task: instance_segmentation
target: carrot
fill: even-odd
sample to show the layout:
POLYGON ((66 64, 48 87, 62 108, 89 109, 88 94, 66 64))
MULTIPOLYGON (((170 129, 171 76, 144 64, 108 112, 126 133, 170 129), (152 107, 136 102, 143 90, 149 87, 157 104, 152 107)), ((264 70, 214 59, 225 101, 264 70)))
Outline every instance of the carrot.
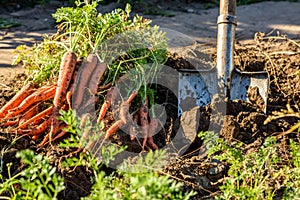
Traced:
POLYGON ((138 92, 136 89, 129 97, 127 100, 121 103, 120 114, 120 119, 126 123, 128 123, 128 119, 131 119, 132 117, 129 112, 130 105, 131 103, 138 94, 138 92))
POLYGON ((76 97, 74 100, 74 109, 78 109, 80 105, 82 102, 85 90, 85 89, 87 86, 88 81, 92 75, 93 72, 97 64, 97 62, 98 60, 96 55, 94 54, 89 54, 86 60, 86 61, 82 67, 81 73, 79 75, 78 79, 79 81, 76 86, 76 97))
POLYGON ((137 96, 138 92, 139 91, 134 91, 126 101, 122 102, 120 112, 119 118, 120 116, 120 120, 116 121, 106 132, 106 134, 105 138, 108 138, 113 134, 120 128, 126 124, 128 123, 128 119, 131 119, 131 116, 129 112, 129 108, 131 103, 136 96, 137 96))
POLYGON ((115 87, 111 87, 108 91, 106 95, 105 101, 102 106, 100 110, 99 115, 97 121, 99 123, 103 120, 105 116, 107 111, 110 107, 112 103, 116 100, 118 93, 118 89, 115 87))
POLYGON ((36 104, 38 105, 35 105, 32 107, 27 111, 26 112, 21 118, 19 121, 19 124, 21 124, 33 117, 38 111, 38 106, 39 108, 40 104, 36 104))
POLYGON ((75 82, 77 78, 78 72, 79 69, 81 65, 81 61, 77 61, 75 67, 73 74, 73 76, 69 86, 68 90, 66 94, 66 99, 69 106, 71 108, 72 106, 71 101, 72 103, 71 99, 74 92, 75 82))
POLYGON ((54 97, 53 103, 54 105, 52 115, 51 129, 49 135, 49 141, 51 142, 53 137, 59 130, 59 119, 58 121, 59 109, 61 108, 63 100, 65 97, 67 91, 71 80, 72 79, 74 70, 76 66, 76 56, 74 52, 66 52, 63 56, 62 58, 59 75, 57 85, 56 91, 54 97))
POLYGON ((98 84, 104 73, 107 68, 107 65, 104 63, 98 63, 96 66, 96 67, 93 72, 92 76, 91 76, 88 84, 90 93, 92 94, 96 94, 97 92, 98 84))
POLYGON ((151 119, 148 130, 147 141, 148 146, 152 149, 155 150, 159 149, 158 148, 158 146, 154 143, 153 138, 152 136, 155 135, 158 127, 159 122, 158 119, 151 119))
POLYGON ((144 139, 143 142, 142 147, 143 151, 146 144, 148 135, 148 133, 149 122, 148 119, 149 119, 148 116, 148 112, 147 99, 146 102, 141 106, 139 110, 140 122, 142 135, 144 139))
POLYGON ((45 132, 46 129, 50 126, 51 122, 51 118, 49 118, 46 120, 41 124, 36 127, 36 128, 29 132, 29 135, 38 135, 44 132, 45 132))
POLYGON ((44 91, 45 90, 35 92, 26 98, 17 108, 10 110, 8 114, 6 115, 5 119, 9 118, 14 117, 26 110, 29 107, 35 103, 40 101, 44 101, 54 97, 55 92, 56 88, 55 87, 51 87, 44 91))
POLYGON ((42 135, 40 134, 38 135, 33 135, 32 138, 31 136, 32 140, 36 140, 42 135))
POLYGON ((19 119, 15 119, 17 120, 8 121, 2 124, 2 126, 6 127, 11 126, 13 126, 19 123, 19 119))
POLYGON ((130 139, 133 140, 134 140, 137 134, 136 132, 137 132, 134 127, 137 125, 138 125, 139 116, 138 113, 135 113, 133 116, 133 123, 135 123, 131 125, 129 129, 130 139))
POLYGON ((50 107, 36 115, 25 122, 19 125, 16 129, 23 129, 25 128, 30 124, 34 122, 36 122, 44 118, 49 116, 52 112, 53 108, 53 106, 50 106, 50 107))
POLYGON ((8 112, 10 110, 16 107, 29 95, 33 92, 33 89, 35 85, 33 83, 29 83, 18 92, 12 99, 1 108, 0 113, 0 118, 3 118, 8 112))
POLYGON ((106 132, 105 138, 108 139, 112 134, 116 133, 118 129, 125 125, 124 121, 120 120, 119 120, 115 122, 106 132))

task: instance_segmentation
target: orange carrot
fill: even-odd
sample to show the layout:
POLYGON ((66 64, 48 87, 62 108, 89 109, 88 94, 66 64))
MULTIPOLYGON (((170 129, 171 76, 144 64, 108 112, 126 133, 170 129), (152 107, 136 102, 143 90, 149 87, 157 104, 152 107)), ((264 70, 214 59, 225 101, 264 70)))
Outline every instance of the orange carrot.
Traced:
POLYGON ((34 122, 36 122, 44 118, 49 116, 52 112, 53 108, 53 106, 50 106, 50 107, 36 115, 25 122, 21 124, 15 129, 19 130, 17 129, 23 129, 25 128, 30 124, 34 122))
POLYGON ((102 106, 100 110, 99 115, 97 121, 99 123, 103 120, 105 116, 107 111, 110 107, 112 103, 116 100, 118 93, 118 89, 115 87, 111 87, 107 92, 106 96, 105 101, 102 106))
POLYGON ((73 103, 74 107, 74 109, 78 109, 80 105, 82 102, 85 90, 87 86, 88 81, 92 75, 93 72, 97 64, 97 62, 98 60, 96 55, 94 54, 89 54, 87 58, 85 63, 83 64, 81 72, 78 76, 79 76, 77 80, 79 80, 79 81, 76 86, 76 98, 75 98, 73 103))
POLYGON ((8 118, 14 117, 26 110, 29 107, 35 103, 40 101, 44 101, 54 97, 56 87, 51 87, 47 90, 37 91, 32 94, 25 99, 18 107, 11 110, 9 110, 9 112, 6 116, 5 118, 7 119, 8 118))
POLYGON ((5 127, 17 125, 19 123, 19 119, 15 119, 17 120, 7 121, 1 125, 5 127))
POLYGON ((125 122, 126 124, 128 123, 128 119, 131 119, 132 117, 129 112, 130 105, 131 103, 138 94, 138 92, 136 89, 129 97, 127 100, 121 103, 120 114, 119 116, 121 120, 125 122))
POLYGON ((0 118, 6 117, 5 116, 8 112, 10 110, 16 107, 29 95, 33 92, 33 89, 35 85, 33 83, 29 83, 18 92, 12 99, 1 108, 0 113, 0 118))
POLYGON ((29 132, 29 135, 38 135, 44 132, 45 132, 46 129, 50 126, 51 122, 51 118, 49 118, 46 120, 41 124, 36 127, 36 128, 29 132))
POLYGON ((33 117, 38 112, 38 108, 40 105, 41 104, 36 104, 38 105, 35 105, 32 107, 27 111, 25 113, 21 118, 19 121, 19 124, 21 124, 33 117))
POLYGON ((32 140, 36 140, 42 135, 40 134, 38 135, 33 135, 32 138, 31 136, 32 140))
POLYGON ((108 139, 112 134, 116 133, 118 129, 125 125, 124 121, 120 120, 119 120, 115 122, 106 132, 105 138, 108 139))
POLYGON ((71 79, 72 79, 74 70, 76 66, 76 56, 74 52, 66 52, 63 56, 62 58, 59 75, 58 79, 57 86, 53 102, 54 105, 52 115, 51 129, 49 135, 49 141, 51 142, 53 137, 59 130, 59 121, 58 119, 59 111, 62 105, 63 99, 65 96, 69 86, 71 79))

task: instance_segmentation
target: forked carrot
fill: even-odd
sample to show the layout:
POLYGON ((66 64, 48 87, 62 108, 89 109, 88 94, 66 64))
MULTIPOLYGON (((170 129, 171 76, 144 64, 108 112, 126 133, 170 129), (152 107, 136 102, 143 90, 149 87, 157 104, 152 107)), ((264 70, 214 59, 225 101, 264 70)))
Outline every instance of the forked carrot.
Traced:
POLYGON ((6 117, 4 116, 9 113, 8 112, 8 111, 18 106, 27 96, 31 94, 34 90, 33 90, 35 86, 33 83, 29 83, 24 87, 8 102, 0 109, 0 118, 6 117))
POLYGON ((17 129, 23 129, 25 128, 30 124, 34 122, 36 122, 44 118, 49 116, 52 112, 53 108, 53 106, 50 106, 50 107, 41 112, 28 120, 25 122, 21 124, 15 129, 19 130, 17 129))
POLYGON ((131 103, 138 94, 138 90, 133 91, 132 93, 126 101, 124 101, 121 103, 120 114, 119 116, 121 120, 125 122, 126 124, 128 123, 128 119, 131 119, 132 117, 130 113, 129 114, 129 110, 131 103))
POLYGON ((73 76, 73 73, 75 69, 76 65, 76 56, 74 52, 67 52, 63 55, 61 63, 59 75, 58 79, 57 86, 53 102, 54 105, 52 115, 51 129, 49 135, 49 139, 50 143, 51 143, 53 136, 59 132, 59 121, 58 119, 59 111, 62 105, 63 99, 65 96, 69 86, 71 80, 73 76))
POLYGON ((116 100, 118 93, 118 89, 115 87, 111 87, 107 92, 104 103, 103 104, 101 107, 97 121, 99 123, 103 120, 107 112, 107 111, 115 100, 116 100))
POLYGON ((78 109, 80 105, 82 102, 85 90, 87 88, 87 84, 92 75, 93 72, 97 64, 97 62, 98 60, 96 55, 94 54, 89 54, 87 58, 85 63, 83 64, 81 68, 82 68, 81 72, 78 76, 77 80, 78 80, 76 87, 76 98, 75 98, 73 103, 74 109, 78 109))
POLYGON ((139 91, 134 91, 127 100, 121 103, 120 113, 119 117, 120 119, 113 124, 106 132, 105 138, 108 138, 113 134, 120 128, 126 124, 128 123, 128 119, 132 118, 129 112, 129 108, 131 103, 136 96, 137 96, 138 92, 139 91))

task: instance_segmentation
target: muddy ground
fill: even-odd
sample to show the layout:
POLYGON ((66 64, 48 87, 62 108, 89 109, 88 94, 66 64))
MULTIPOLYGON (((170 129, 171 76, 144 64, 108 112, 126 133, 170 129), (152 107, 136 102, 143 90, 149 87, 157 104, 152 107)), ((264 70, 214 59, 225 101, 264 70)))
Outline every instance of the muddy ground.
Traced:
MULTIPOLYGON (((226 114, 223 126, 218 128, 220 129, 220 136, 230 142, 241 141, 247 145, 247 151, 256 151, 267 137, 271 135, 279 135, 290 128, 297 122, 296 118, 288 117, 275 120, 265 125, 264 120, 275 111, 285 110, 288 103, 294 111, 300 112, 299 108, 300 104, 300 59, 299 55, 300 51, 300 41, 294 38, 290 39, 284 36, 274 34, 271 36, 260 33, 251 40, 236 44, 235 57, 235 61, 236 67, 244 71, 253 71, 266 70, 269 75, 269 86, 268 95, 267 112, 264 114, 260 100, 260 96, 253 94, 250 102, 246 102, 239 100, 228 101, 226 114)), ((193 199, 209 199, 220 192, 216 183, 222 178, 226 176, 228 166, 220 161, 207 158, 203 149, 202 141, 198 138, 189 138, 194 141, 190 147, 183 155, 179 156, 165 167, 164 172, 185 184, 184 189, 188 190, 192 189, 197 191, 198 195, 193 199)), ((177 98, 165 88, 158 88, 156 103, 164 104, 168 115, 167 120, 162 131, 154 137, 156 144, 161 148, 171 143, 175 133, 177 132, 182 119, 177 117, 177 98)), ((26 136, 16 141, 16 144, 9 148, 2 157, 4 167, 9 161, 13 163, 11 170, 12 175, 16 174, 24 167, 15 157, 15 153, 22 149, 32 149, 39 153, 52 157, 53 164, 57 164, 60 157, 64 155, 68 155, 73 150, 64 150, 58 147, 53 149, 47 148, 38 149, 37 145, 41 140, 33 141, 26 136)), ((75 171, 67 171, 59 168, 59 171, 65 179, 67 189, 60 194, 60 199, 77 199, 88 194, 91 187, 90 177, 92 173, 84 168, 77 167, 75 171)), ((218 113, 218 106, 220 103, 216 97, 211 105, 193 108, 194 112, 198 112, 200 116, 196 132, 205 131, 213 124, 220 124, 220 113, 218 113)), ((26 76, 25 74, 19 74, 12 79, 2 75, 0 78, 0 107, 6 103, 22 86, 26 76)), ((129 150, 135 152, 140 152, 140 147, 139 143, 130 141, 127 135, 120 131, 114 136, 112 140, 119 144, 125 144, 129 146, 129 150)), ((4 129, 0 135, 0 149, 7 148, 16 136, 12 135, 6 134, 4 129)), ((173 66, 192 65, 182 58, 179 54, 166 63, 173 66)), ((279 138, 282 144, 281 152, 283 156, 286 150, 285 146, 287 138, 294 138, 298 136, 292 133, 279 138)), ((212 61, 216 58, 214 46, 210 52, 212 61)), ((7 177, 7 170, 5 166, 3 175, 7 177)))

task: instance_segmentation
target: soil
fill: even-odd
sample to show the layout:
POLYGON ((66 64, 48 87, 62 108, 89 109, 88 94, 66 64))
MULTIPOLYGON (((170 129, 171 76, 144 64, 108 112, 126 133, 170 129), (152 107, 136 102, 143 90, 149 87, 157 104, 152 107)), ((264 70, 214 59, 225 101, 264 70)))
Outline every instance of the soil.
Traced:
MULTIPOLYGON (((297 34, 290 32, 292 36, 288 37, 276 34, 270 35, 258 32, 252 40, 243 30, 238 36, 248 37, 247 40, 238 40, 235 49, 234 59, 237 68, 243 71, 251 72, 266 70, 269 75, 269 85, 267 110, 265 114, 259 102, 259 96, 254 93, 250 102, 239 100, 223 100, 218 96, 214 96, 210 105, 192 108, 192 112, 199 114, 199 120, 189 120, 190 111, 182 114, 182 117, 177 117, 178 109, 178 100, 174 94, 166 88, 158 86, 156 103, 165 105, 167 118, 163 129, 153 139, 160 149, 173 143, 173 139, 178 131, 181 124, 187 124, 191 127, 196 127, 196 130, 190 130, 191 135, 184 135, 192 143, 184 153, 174 159, 162 170, 175 179, 183 182, 185 190, 195 189, 198 193, 194 199, 210 199, 219 193, 219 180, 226 176, 228 166, 218 160, 207 158, 202 140, 192 134, 207 130, 212 126, 220 132, 220 136, 231 143, 240 141, 248 146, 244 149, 249 152, 256 151, 268 136, 281 133, 289 129, 297 122, 297 118, 287 117, 274 120, 265 126, 264 121, 275 111, 285 110, 288 103, 296 112, 300 112, 300 77, 299 73, 300 67, 300 42, 297 34), (220 108, 226 104, 228 110, 223 114, 220 108)), ((7 135, 4 129, 0 135, 0 149, 8 148, 2 157, 4 169, 3 176, 8 177, 6 164, 12 161, 11 175, 18 173, 24 166, 15 156, 16 152, 22 149, 30 149, 51 157, 52 164, 58 166, 61 157, 68 155, 76 150, 72 149, 63 149, 57 146, 50 148, 46 147, 38 149, 37 145, 41 140, 34 141, 25 136, 17 140, 11 148, 10 143, 15 139, 15 135, 7 135)), ((208 62, 215 63, 215 49, 213 35, 205 40, 191 35, 200 31, 193 28, 188 22, 189 26, 187 31, 193 29, 190 33, 191 40, 184 41, 184 48, 170 49, 174 54, 173 58, 169 60, 167 64, 177 69, 194 67, 193 59, 186 49, 203 49, 203 45, 210 50, 205 54, 210 56, 204 59, 208 62)), ((59 199, 78 199, 90 193, 92 172, 85 168, 78 167, 74 170, 59 168, 59 173, 65 178, 66 189, 60 193, 59 199)), ((27 76, 19 71, 16 76, 7 76, 13 69, 4 72, 0 68, 0 72, 6 74, 0 76, 0 108, 23 86, 27 76)), ((218 9, 203 10, 203 4, 193 8, 192 4, 181 3, 182 7, 174 9, 163 7, 167 12, 172 11, 180 22, 181 16, 177 15, 180 11, 185 15, 200 15, 214 13, 218 9)), ((141 147, 137 140, 131 141, 126 133, 119 131, 111 140, 118 144, 126 144, 130 152, 141 152, 141 147)), ((25 25, 34 21, 23 21, 22 26, 5 31, 3 42, 9 37, 15 37, 11 34, 20 31, 36 31, 36 29, 25 25)), ((35 20, 40 22, 41 17, 52 12, 54 8, 63 5, 58 2, 53 1, 53 9, 44 7, 48 12, 33 11, 41 15, 35 20)), ((280 138, 281 152, 283 156, 286 149, 286 142, 289 137, 295 137, 294 133, 280 138)), ((152 16, 154 21, 161 22, 167 19, 173 23, 175 18, 152 16)), ((41 32, 51 32, 55 22, 51 21, 41 32)), ((13 10, 14 16, 21 20, 20 13, 24 14, 25 10, 17 11, 13 10)), ((274 2, 266 2, 259 5, 268 5, 275 4, 274 2)), ((5 8, 6 15, 10 15, 12 11, 5 8)), ((258 8, 257 15, 262 15, 263 11, 258 8)), ((267 31, 263 27, 253 31, 267 31)), ((248 6, 256 9, 259 4, 248 6)), ((278 2, 279 7, 283 9, 282 2, 278 2)), ((239 10, 247 10, 246 5, 239 10)), ((113 169, 106 169, 108 173, 113 169)), ((300 5, 295 3, 293 7, 300 5)), ((10 48, 15 47, 13 43, 10 48)), ((168 28, 169 25, 163 22, 168 28)), ((76 152, 73 156, 77 156, 76 152)))

